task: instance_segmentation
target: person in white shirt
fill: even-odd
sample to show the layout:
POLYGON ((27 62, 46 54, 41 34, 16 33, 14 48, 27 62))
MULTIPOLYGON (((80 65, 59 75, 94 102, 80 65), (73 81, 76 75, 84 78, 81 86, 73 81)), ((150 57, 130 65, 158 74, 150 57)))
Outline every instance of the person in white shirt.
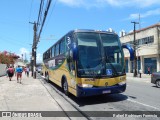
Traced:
POLYGON ((28 78, 29 76, 29 67, 26 68, 27 76, 28 78))

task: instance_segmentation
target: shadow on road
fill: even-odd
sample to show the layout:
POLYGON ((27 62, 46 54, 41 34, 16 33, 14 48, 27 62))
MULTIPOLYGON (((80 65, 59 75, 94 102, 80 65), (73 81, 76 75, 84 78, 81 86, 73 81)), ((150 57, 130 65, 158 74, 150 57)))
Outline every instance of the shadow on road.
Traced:
MULTIPOLYGON (((78 98, 71 94, 69 94, 68 98, 75 102, 80 106, 91 105, 96 104, 107 103, 116 102, 123 101, 129 98, 127 97, 129 96, 127 96, 123 94, 107 94, 95 96, 87 97, 78 98)), ((64 94, 62 88, 50 81, 50 84, 57 90, 63 94, 64 94)), ((37 79, 39 79, 42 77, 38 76, 37 75, 37 79)), ((44 84, 48 83, 44 80, 43 81, 44 81, 44 84)))
POLYGON ((79 106, 92 105, 106 103, 117 102, 126 100, 128 97, 126 95, 120 94, 112 94, 108 95, 101 95, 88 97, 80 98, 78 98, 72 95, 68 96, 71 97, 69 98, 76 102, 79 106))
POLYGON ((153 87, 159 89, 160 89, 160 88, 159 88, 155 85, 151 87, 153 87))

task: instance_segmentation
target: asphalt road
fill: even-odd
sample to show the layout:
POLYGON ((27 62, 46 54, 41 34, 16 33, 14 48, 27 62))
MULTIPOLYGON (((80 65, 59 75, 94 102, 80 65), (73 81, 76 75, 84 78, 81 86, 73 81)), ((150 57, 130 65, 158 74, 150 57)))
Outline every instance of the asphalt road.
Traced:
POLYGON ((160 111, 160 88, 157 88, 154 84, 150 83, 150 79, 144 78, 143 80, 139 79, 132 80, 134 79, 132 78, 128 78, 128 83, 126 92, 124 94, 128 96, 128 100, 133 101, 134 103, 134 101, 138 104, 142 105, 146 108, 148 109, 149 107, 151 110, 154 109, 160 111))
MULTIPOLYGON (((84 111, 95 111, 96 114, 96 111, 139 111, 156 111, 160 112, 160 89, 155 87, 156 86, 152 84, 151 85, 150 80, 145 80, 133 79, 132 77, 128 77, 130 78, 127 78, 127 88, 125 92, 120 94, 105 95, 89 97, 85 98, 76 98, 75 96, 71 95, 68 96, 70 97, 65 96, 62 91, 61 88, 52 83, 46 83, 45 86, 47 85, 47 86, 51 93, 52 91, 50 90, 55 89, 58 97, 58 93, 59 95, 64 97, 64 99, 71 103, 79 109, 79 110, 84 111)), ((153 120, 159 120, 159 118, 153 117, 145 117, 145 118, 134 116, 130 116, 129 120, 142 120, 140 119, 148 120, 152 119, 153 120)), ((107 119, 104 117, 100 117, 96 116, 98 117, 91 117, 91 119, 107 119)), ((122 116, 117 116, 116 118, 117 120, 122 119, 124 119, 123 113, 122 112, 122 116)), ((116 119, 114 118, 106 118, 109 119, 116 119)), ((61 103, 62 105, 63 107, 63 103, 61 103)), ((40 80, 44 81, 43 79, 40 80)), ((134 114, 138 114, 138 112, 137 113, 134 114)), ((59 100, 58 98, 57 101, 59 100)), ((149 113, 152 114, 154 113, 149 113)), ((127 119, 129 118, 124 118, 127 119)))

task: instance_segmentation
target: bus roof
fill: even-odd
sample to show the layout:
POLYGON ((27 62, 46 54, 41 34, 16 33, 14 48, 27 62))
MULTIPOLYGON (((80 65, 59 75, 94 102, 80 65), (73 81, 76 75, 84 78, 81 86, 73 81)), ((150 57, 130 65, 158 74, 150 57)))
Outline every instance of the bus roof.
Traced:
POLYGON ((76 30, 72 30, 69 32, 67 33, 78 32, 91 32, 102 33, 113 34, 118 35, 114 32, 106 31, 102 30, 98 30, 88 29, 74 29, 76 30))
MULTIPOLYGON (((58 41, 54 43, 54 45, 58 43, 63 37, 69 34, 71 34, 79 32, 88 32, 101 33, 106 33, 107 34, 118 35, 114 32, 106 31, 102 30, 104 31, 100 30, 86 29, 74 29, 76 30, 72 30, 70 31, 59 39, 58 41)), ((50 48, 46 50, 43 54, 49 50, 50 49, 51 49, 53 45, 50 47, 48 47, 50 48)))

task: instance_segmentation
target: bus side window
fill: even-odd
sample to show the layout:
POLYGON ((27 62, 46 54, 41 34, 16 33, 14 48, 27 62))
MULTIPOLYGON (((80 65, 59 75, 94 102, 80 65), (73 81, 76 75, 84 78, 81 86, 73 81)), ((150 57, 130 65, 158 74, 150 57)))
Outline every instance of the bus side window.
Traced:
POLYGON ((67 59, 67 63, 70 71, 71 71, 73 67, 72 63, 73 64, 72 51, 70 50, 68 50, 67 59))

